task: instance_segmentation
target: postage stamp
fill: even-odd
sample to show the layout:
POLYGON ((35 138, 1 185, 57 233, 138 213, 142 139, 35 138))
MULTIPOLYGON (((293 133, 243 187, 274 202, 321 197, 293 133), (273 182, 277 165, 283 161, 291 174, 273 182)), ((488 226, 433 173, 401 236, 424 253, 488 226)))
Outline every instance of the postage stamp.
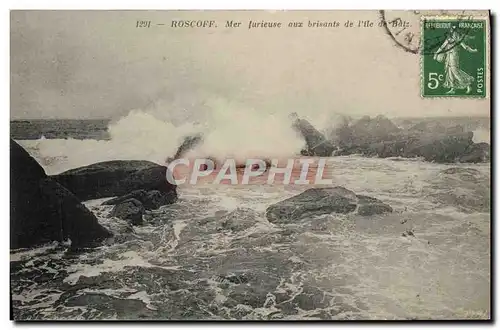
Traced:
POLYGON ((487 39, 488 21, 485 17, 435 16, 423 16, 421 23, 422 30, 421 37, 421 92, 423 97, 473 97, 486 98, 487 66, 487 39))

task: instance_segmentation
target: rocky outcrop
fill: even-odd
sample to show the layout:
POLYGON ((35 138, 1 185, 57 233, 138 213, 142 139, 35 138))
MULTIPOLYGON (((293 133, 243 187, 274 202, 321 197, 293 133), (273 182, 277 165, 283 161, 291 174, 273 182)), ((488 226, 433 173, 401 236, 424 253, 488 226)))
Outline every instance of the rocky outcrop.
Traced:
POLYGON ((488 153, 485 146, 476 146, 472 140, 473 132, 465 132, 467 133, 445 134, 438 135, 434 134, 423 134, 419 135, 401 134, 397 136, 393 136, 390 140, 364 144, 356 144, 344 146, 336 155, 341 155, 360 154, 366 156, 374 156, 383 158, 392 157, 400 157, 411 158, 420 157, 427 161, 441 163, 466 162, 471 162, 488 159, 488 153))
POLYGON ((110 214, 110 216, 117 217, 128 221, 133 225, 141 225, 143 222, 143 216, 146 210, 155 210, 162 206, 174 203, 178 197, 155 190, 148 191, 144 190, 135 190, 128 194, 105 201, 102 205, 115 205, 110 214))
POLYGON ((320 188, 315 188, 309 189, 298 195, 279 202, 268 207, 266 211, 266 216, 269 222, 278 223, 290 223, 306 217, 310 217, 333 213, 347 214, 355 212, 361 215, 372 215, 393 212, 390 206, 375 198, 361 195, 357 195, 353 192, 343 187, 337 186, 338 187, 320 188))
POLYGON ((112 235, 106 229, 99 224, 97 219, 80 201, 73 193, 46 175, 42 167, 21 146, 11 139, 10 144, 10 183, 11 189, 10 204, 11 248, 26 248, 54 241, 64 241, 69 238, 73 248, 88 247, 93 246, 112 235))
POLYGON ((167 167, 148 161, 126 160, 116 160, 98 163, 74 169, 52 176, 56 180, 75 194, 80 200, 85 200, 119 196, 127 194, 135 190, 156 190, 164 194, 172 204, 177 198, 176 186, 169 183, 166 178, 167 167))
POLYGON ((458 161, 462 163, 473 163, 490 162, 490 150, 491 148, 489 144, 484 142, 479 143, 474 143, 469 146, 463 155, 460 156, 458 161))
POLYGON ((422 158, 427 161, 442 163, 467 162, 476 162, 489 161, 489 144, 475 144, 472 139, 474 133, 465 131, 464 127, 459 125, 447 128, 438 122, 428 121, 421 122, 405 130, 400 129, 384 116, 379 116, 372 118, 366 116, 351 125, 346 124, 335 131, 335 142, 339 149, 334 154, 338 156, 356 154, 368 156, 385 158, 389 157, 422 158))
POLYGON ((392 140, 394 136, 398 134, 401 130, 387 118, 384 116, 379 116, 372 118, 365 116, 351 125, 344 124, 344 126, 338 128, 335 139, 336 144, 343 149, 372 144, 383 141, 392 140))
POLYGON ((455 162, 460 156, 465 154, 467 150, 473 143, 472 138, 474 133, 470 132, 452 135, 445 134, 443 135, 430 135, 422 136, 417 139, 408 141, 402 151, 401 157, 422 157, 427 161, 431 161, 441 163, 455 162))
POLYGON ((294 120, 292 126, 304 139, 306 143, 306 148, 301 151, 302 155, 311 156, 316 156, 327 157, 331 156, 335 148, 331 142, 327 140, 325 136, 315 128, 311 123, 304 119, 300 119, 295 116, 297 115, 291 115, 294 120))
POLYGON ((396 133, 400 132, 401 130, 385 116, 380 115, 373 118, 366 116, 354 123, 351 127, 354 136, 372 141, 382 140, 386 139, 396 133))
POLYGON ((136 199, 132 198, 124 200, 115 205, 110 214, 110 216, 119 218, 125 220, 129 221, 133 225, 140 225, 144 222, 142 217, 145 211, 145 209, 142 203, 136 199))
POLYGON ((116 205, 126 200, 130 199, 134 199, 138 201, 143 205, 145 209, 150 210, 154 210, 159 208, 162 206, 171 204, 176 201, 176 196, 155 190, 148 191, 144 190, 135 190, 128 194, 105 201, 102 205, 116 205))

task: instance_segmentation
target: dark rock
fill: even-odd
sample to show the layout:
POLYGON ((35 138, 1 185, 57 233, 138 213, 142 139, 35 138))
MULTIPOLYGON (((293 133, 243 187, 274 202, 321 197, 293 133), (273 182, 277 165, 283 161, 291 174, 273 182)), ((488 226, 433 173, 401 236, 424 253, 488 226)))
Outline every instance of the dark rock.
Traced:
POLYGON ((464 127, 459 125, 447 128, 437 121, 424 121, 415 125, 407 130, 401 130, 388 119, 382 116, 371 118, 366 116, 350 126, 347 122, 336 130, 335 143, 339 146, 339 150, 335 152, 336 156, 355 154, 385 158, 387 157, 422 158, 427 161, 441 163, 464 162, 483 162, 489 160, 489 144, 474 144, 472 140, 473 132, 465 132, 464 127))
POLYGON ((104 202, 103 205, 116 205, 126 200, 131 199, 135 199, 141 202, 146 210, 153 210, 157 209, 162 206, 171 204, 175 202, 176 198, 173 194, 168 194, 155 190, 148 191, 142 190, 135 190, 128 194, 118 197, 112 199, 104 202))
POLYGON ((143 203, 143 204, 147 210, 148 209, 152 210, 157 209, 162 206, 174 203, 177 199, 177 195, 170 194, 166 194, 157 190, 152 190, 147 192, 146 199, 143 203))
POLYGON ((11 139, 10 144, 10 223, 11 230, 10 235, 10 247, 14 248, 27 247, 55 240, 62 240, 60 229, 60 224, 57 223, 47 215, 41 212, 43 207, 42 196, 39 186, 39 181, 46 178, 45 170, 19 145, 11 139))
POLYGON ((82 200, 94 199, 124 195, 136 190, 157 190, 169 196, 167 200, 173 203, 177 198, 176 186, 169 183, 166 178, 167 167, 159 165, 155 163, 147 161, 127 160, 117 160, 98 163, 70 170, 57 175, 51 176, 82 200))
POLYGON ((11 172, 11 179, 15 179, 13 183, 20 183, 21 181, 30 182, 41 179, 46 178, 47 176, 44 170, 34 158, 22 147, 17 143, 14 140, 10 139, 10 152, 11 172), (12 177, 13 173, 14 177, 12 177))
POLYGON ((392 213, 393 211, 392 207, 375 198, 367 196, 361 195, 357 195, 358 199, 358 207, 357 212, 359 215, 366 216, 376 215, 377 214, 392 213))
POLYGON ((325 136, 315 128, 311 123, 304 119, 300 119, 294 114, 292 114, 292 119, 294 120, 292 126, 305 140, 307 148, 303 150, 302 149, 301 154, 311 156, 318 156, 327 157, 331 156, 335 148, 331 142, 327 140, 325 136))
POLYGON ((341 187, 335 187, 333 188, 312 188, 298 195, 279 202, 268 207, 266 211, 266 216, 269 222, 276 222, 285 223, 294 221, 305 216, 312 216, 333 213, 350 213, 356 209, 357 197, 353 192, 341 187))
POLYGON ((373 118, 368 117, 370 116, 365 116, 352 125, 351 127, 353 131, 356 136, 367 136, 371 138, 384 137, 392 133, 396 133, 400 131, 400 129, 386 117, 382 115, 380 115, 373 118))
POLYGON ((72 243, 72 247, 88 247, 93 246, 105 239, 112 236, 109 232, 98 223, 98 220, 93 213, 84 206, 71 192, 51 178, 48 178, 40 181, 40 187, 47 211, 53 214, 53 218, 57 221, 61 223, 62 230, 64 238, 70 238, 72 243))
POLYGON ((490 161, 490 144, 483 142, 479 143, 475 143, 470 145, 469 147, 459 159, 459 162, 464 163, 477 163, 486 162, 490 161))
POLYGON ((456 162, 460 156, 464 154, 472 143, 473 132, 467 132, 467 133, 451 135, 435 135, 423 136, 413 140, 408 141, 401 155, 396 155, 394 156, 413 157, 422 157, 427 161, 431 161, 441 163, 445 163, 456 162))
POLYGON ((358 214, 363 215, 371 215, 392 212, 392 207, 375 198, 361 195, 357 195, 353 192, 343 187, 338 186, 330 188, 315 188, 309 189, 298 195, 269 206, 266 211, 266 216, 269 222, 280 223, 290 223, 302 218, 335 213, 345 214, 353 212, 358 208, 358 214))
POLYGON ((369 116, 365 116, 350 126, 347 122, 336 130, 336 142, 342 149, 351 148, 358 146, 363 146, 389 140, 393 140, 393 136, 398 134, 401 130, 387 118, 383 116, 378 116, 374 118, 370 118, 369 116))
POLYGON ((72 193, 53 180, 47 177, 42 167, 19 145, 11 139, 10 144, 11 159, 10 174, 11 197, 10 202, 11 216, 10 220, 11 228, 10 248, 26 248, 54 241, 63 241, 70 237, 73 248, 93 246, 104 239, 112 235, 98 223, 97 219, 72 193))
POLYGON ((387 138, 392 140, 363 144, 355 144, 343 147, 342 151, 335 155, 360 154, 366 156, 376 156, 384 158, 389 157, 401 157, 410 158, 421 157, 428 161, 442 163, 448 163, 460 161, 460 157, 467 153, 472 143, 472 132, 460 134, 450 135, 445 134, 441 135, 423 135, 400 134, 387 138))
POLYGON ((145 209, 141 202, 134 198, 130 198, 119 203, 113 208, 110 214, 111 216, 120 218, 124 220, 130 221, 134 225, 142 225, 143 221, 142 217, 145 211, 145 209))
POLYGON ((413 229, 407 229, 406 231, 402 233, 403 238, 404 237, 408 237, 410 236, 415 237, 413 229))

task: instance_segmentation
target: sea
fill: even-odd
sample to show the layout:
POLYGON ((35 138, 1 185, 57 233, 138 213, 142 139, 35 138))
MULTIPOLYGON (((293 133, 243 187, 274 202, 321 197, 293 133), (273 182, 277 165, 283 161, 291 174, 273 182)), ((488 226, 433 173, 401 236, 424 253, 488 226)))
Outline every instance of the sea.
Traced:
MULTIPOLYGON (((396 158, 382 159, 352 155, 329 158, 328 169, 334 184, 364 195, 375 197, 392 206, 392 214, 369 216, 331 214, 300 219, 289 224, 274 224, 267 221, 265 211, 268 206, 312 187, 301 185, 222 185, 178 186, 179 202, 145 214, 145 225, 132 227, 124 221, 109 216, 112 206, 100 205, 105 199, 83 202, 115 236, 100 247, 76 253, 69 252, 68 242, 55 242, 35 248, 10 250, 12 314, 15 320, 419 320, 489 319, 491 315, 491 257, 490 164, 437 164, 415 159, 396 158)), ((48 174, 56 174, 71 168, 111 159, 142 159, 162 163, 175 152, 181 136, 190 130, 186 127, 177 127, 145 114, 135 113, 119 120, 27 120, 11 122, 11 136, 41 164, 48 174)), ((475 142, 489 141, 489 118, 478 120, 458 118, 450 124, 465 123, 473 129, 475 142)))

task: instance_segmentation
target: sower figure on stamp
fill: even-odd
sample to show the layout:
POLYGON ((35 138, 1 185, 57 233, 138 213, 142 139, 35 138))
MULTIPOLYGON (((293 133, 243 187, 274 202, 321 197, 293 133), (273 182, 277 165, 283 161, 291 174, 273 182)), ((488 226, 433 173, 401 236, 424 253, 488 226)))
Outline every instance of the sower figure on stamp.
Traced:
POLYGON ((444 62, 445 80, 444 87, 451 89, 446 94, 454 94, 456 89, 466 89, 467 95, 471 90, 471 84, 475 81, 472 76, 460 69, 459 55, 461 50, 460 47, 471 53, 478 51, 464 43, 464 36, 457 30, 456 26, 453 26, 447 38, 434 54, 433 58, 439 62, 444 62))

